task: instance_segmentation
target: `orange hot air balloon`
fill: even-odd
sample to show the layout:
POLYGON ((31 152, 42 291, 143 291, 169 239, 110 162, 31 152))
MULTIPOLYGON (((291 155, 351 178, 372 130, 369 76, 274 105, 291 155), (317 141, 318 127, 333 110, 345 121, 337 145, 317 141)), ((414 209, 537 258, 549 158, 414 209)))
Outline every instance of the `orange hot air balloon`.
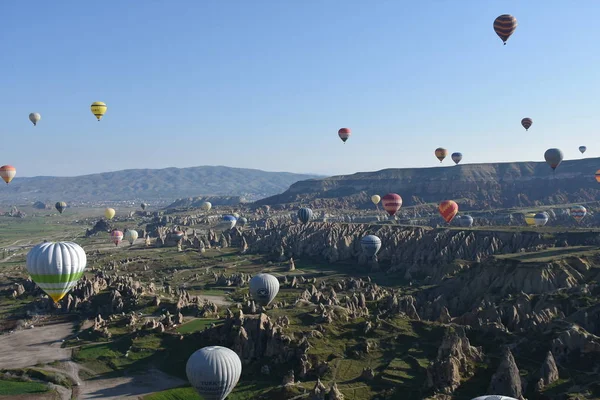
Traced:
POLYGON ((448 150, 440 147, 435 150, 435 155, 441 163, 448 153, 448 150))
POLYGON ((441 215, 445 220, 448 223, 450 223, 457 213, 459 208, 457 203, 451 200, 445 200, 440 203, 439 207, 439 211, 441 215))
POLYGON ((395 193, 387 193, 381 200, 383 207, 388 214, 392 216, 401 208, 402 204, 402 200, 401 196, 395 193))
POLYGON ((599 184, 600 182, 600 170, 596 171, 595 176, 595 178, 599 184))
POLYGON ((6 184, 10 183, 16 174, 16 168, 10 165, 5 165, 1 167, 0 168, 0 176, 6 183, 6 184))
POLYGON ((351 129, 349 128, 342 128, 338 130, 338 135, 343 142, 345 143, 351 135, 351 129))

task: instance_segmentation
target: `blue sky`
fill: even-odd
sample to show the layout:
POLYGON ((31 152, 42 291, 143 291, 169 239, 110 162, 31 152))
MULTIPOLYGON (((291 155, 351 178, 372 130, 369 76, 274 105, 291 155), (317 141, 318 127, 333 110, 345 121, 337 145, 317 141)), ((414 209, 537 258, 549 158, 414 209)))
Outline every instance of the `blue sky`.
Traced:
POLYGON ((548 147, 561 147, 566 159, 579 158, 578 145, 588 145, 587 158, 600 156, 597 128, 600 124, 599 1, 590 0, 573 3, 557 0, 516 1, 446 0, 412 1, 386 0, 340 0, 124 1, 82 2, 77 0, 43 1, 0 1, 0 55, 0 134, 5 137, 0 164, 14 164, 19 176, 50 175, 67 176, 124 169, 222 165, 282 171, 340 174, 389 168, 439 166, 433 152, 438 145, 464 154, 463 163, 540 160, 548 147), (505 47, 492 29, 493 20, 504 12, 516 16, 520 24, 505 47), (102 121, 97 123, 88 106, 94 101, 105 101, 109 109, 102 121), (344 146, 337 136, 339 127, 351 127, 353 135, 344 146), (28 113, 36 111, 43 115, 37 128, 28 121, 28 113), (519 121, 527 115, 535 121, 527 134, 519 121))

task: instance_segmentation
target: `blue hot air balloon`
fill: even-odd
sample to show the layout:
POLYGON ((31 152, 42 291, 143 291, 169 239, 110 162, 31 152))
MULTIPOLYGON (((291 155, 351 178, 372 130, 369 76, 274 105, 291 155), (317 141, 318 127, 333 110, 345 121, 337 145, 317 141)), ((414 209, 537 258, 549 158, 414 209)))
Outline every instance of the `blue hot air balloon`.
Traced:
POLYGON ((374 235, 367 235, 361 239, 361 247, 366 256, 371 257, 375 256, 381 248, 381 242, 380 238, 374 235))
POLYGON ((471 227, 473 224, 473 217, 469 215, 463 215, 458 221, 458 222, 461 227, 471 227))
POLYGON ((463 156, 462 153, 458 152, 456 152, 451 155, 452 160, 458 165, 458 163, 462 160, 463 156))
POLYGON ((224 215, 222 221, 223 228, 226 230, 231 229, 236 225, 237 219, 232 215, 224 215))
POLYGON ((545 213, 539 213, 534 216, 534 222, 536 226, 544 226, 548 221, 548 215, 545 213))
POLYGON ((312 220, 313 212, 310 208, 303 207, 305 208, 303 208, 299 209, 298 214, 298 216, 299 220, 303 223, 307 223, 311 218, 312 220))

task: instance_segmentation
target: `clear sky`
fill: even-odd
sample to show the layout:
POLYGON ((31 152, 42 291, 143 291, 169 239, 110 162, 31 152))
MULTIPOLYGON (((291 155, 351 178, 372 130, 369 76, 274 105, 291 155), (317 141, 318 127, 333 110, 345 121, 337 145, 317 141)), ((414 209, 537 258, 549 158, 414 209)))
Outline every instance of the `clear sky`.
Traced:
POLYGON ((0 1, 0 133, 4 138, 0 154, 0 164, 14 164, 19 176, 52 175, 67 176, 132 168, 152 168, 221 165, 279 171, 341 174, 390 168, 439 165, 432 151, 439 146, 464 153, 463 163, 540 160, 548 147, 560 147, 566 159, 579 158, 578 145, 588 145, 587 157, 600 157, 600 89, 600 0, 527 0, 516 1, 450 0, 234 0, 56 1, 0 1), (492 29, 494 18, 503 13, 513 14, 520 24, 505 47, 492 29), (88 109, 93 101, 105 101, 109 110, 99 123, 88 109), (337 136, 339 127, 350 127, 354 133, 345 146, 337 136), (27 120, 29 112, 41 112, 42 119, 36 128, 27 120), (532 117, 534 126, 527 133, 520 125, 522 117, 532 117))

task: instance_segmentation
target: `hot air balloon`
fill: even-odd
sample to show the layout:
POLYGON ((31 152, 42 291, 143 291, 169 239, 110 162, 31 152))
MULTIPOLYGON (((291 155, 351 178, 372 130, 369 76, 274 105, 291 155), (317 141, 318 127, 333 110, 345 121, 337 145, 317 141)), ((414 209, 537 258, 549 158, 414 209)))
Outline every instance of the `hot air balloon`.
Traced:
POLYGON ((532 119, 530 118, 523 118, 521 121, 522 126, 526 129, 527 132, 530 127, 531 127, 532 123, 532 119))
POLYGON ((240 358, 235 352, 225 347, 217 346, 209 346, 196 351, 189 358, 186 365, 186 374, 190 383, 201 396, 205 400, 224 400, 232 391, 239 381, 242 369, 242 364, 240 358))
POLYGON ((237 219, 232 215, 224 215, 222 219, 222 223, 221 224, 224 230, 228 230, 233 229, 237 222, 237 219))
POLYGON ((65 208, 66 210, 67 205, 66 202, 57 202, 55 205, 55 207, 61 215, 63 212, 65 208))
POLYGON ((172 237, 177 241, 181 240, 184 236, 186 234, 182 231, 176 231, 172 232, 172 237))
POLYGON ((243 217, 241 217, 237 219, 237 223, 236 224, 241 227, 244 227, 247 222, 247 218, 243 217))
POLYGON ((403 202, 401 196, 395 193, 387 193, 382 199, 382 205, 385 210, 390 216, 394 216, 401 207, 403 202))
POLYGON ((445 220, 449 224, 458 212, 458 208, 459 208, 457 203, 451 200, 446 200, 441 202, 438 208, 441 215, 445 220))
POLYGON ((458 221, 460 226, 463 227, 471 227, 473 224, 473 217, 469 215, 462 215, 464 216, 460 216, 460 218, 458 221))
POLYGON ((106 208, 104 214, 106 218, 106 219, 110 220, 115 216, 116 212, 113 208, 106 208))
POLYGON ((587 212, 587 211, 585 207, 580 205, 575 205, 577 206, 573 206, 570 210, 570 215, 578 222, 580 222, 585 216, 587 212))
POLYGON ((249 283, 249 290, 252 297, 257 303, 264 307, 266 307, 277 295, 280 287, 278 279, 272 275, 264 273, 260 273, 252 278, 249 283))
POLYGON ((99 122, 100 120, 106 112, 107 111, 107 107, 105 103, 101 102, 93 102, 91 106, 91 111, 96 117, 99 122))
POLYGON ((534 222, 536 226, 544 226, 548 221, 548 215, 545 213, 539 213, 534 216, 534 222))
POLYGON ((516 18, 511 15, 503 14, 496 18, 493 25, 494 29, 496 33, 502 40, 505 46, 506 42, 516 29, 518 24, 516 18))
POLYGON ((351 135, 351 131, 350 128, 342 128, 338 130, 338 135, 343 142, 345 143, 351 135))
POLYGON ((587 150, 587 147, 585 146, 579 146, 579 150, 582 154, 586 152, 585 151, 587 150))
POLYGON ((212 204, 209 202, 206 201, 201 204, 201 209, 207 212, 212 208, 212 204))
POLYGON ((71 242, 44 242, 33 247, 28 253, 26 259, 26 267, 33 281, 56 302, 60 301, 76 284, 83 274, 87 261, 86 255, 83 249, 75 243, 71 242))
POLYGON ((11 182, 16 174, 16 168, 10 165, 5 165, 1 167, 0 168, 0 177, 8 184, 11 182))
POLYGON ((140 205, 141 209, 144 210, 146 209, 147 205, 147 204, 142 202, 140 205))
POLYGON ((297 214, 300 221, 305 224, 310 220, 311 220, 313 215, 313 211, 309 208, 304 207, 304 208, 299 209, 297 214))
POLYGON ((123 237, 123 232, 122 232, 118 230, 113 230, 110 235, 111 239, 111 240, 115 245, 116 247, 122 241, 123 237))
POLYGON ((376 205, 380 202, 381 198, 379 195, 374 195, 372 196, 371 197, 371 201, 372 201, 374 205, 376 205))
POLYGON ((516 398, 499 395, 483 395, 485 396, 481 396, 471 399, 474 400, 517 400, 516 398))
POLYGON ((360 240, 361 247, 363 251, 367 257, 373 257, 377 254, 381 247, 381 242, 380 238, 374 235, 367 235, 360 240))
POLYGON ((130 245, 134 245, 133 244, 138 237, 139 236, 137 231, 135 230, 128 230, 125 232, 125 236, 128 241, 129 241, 130 245))
POLYGON ((530 226, 535 225, 534 216, 535 218, 536 213, 528 213, 524 215, 524 217, 526 224, 530 226))
POLYGON ((458 165, 460 161, 461 161, 463 157, 462 153, 458 152, 456 152, 451 155, 452 160, 458 165))
POLYGON ((37 121, 38 123, 41 119, 41 115, 38 113, 30 113, 29 115, 29 119, 33 124, 35 126, 37 125, 37 121))
POLYGON ((435 150, 435 155, 442 164, 443 159, 444 160, 448 153, 448 150, 440 147, 435 150))
POLYGON ((550 148, 552 149, 548 149, 544 154, 544 157, 547 163, 551 167, 553 171, 559 166, 562 161, 564 156, 562 151, 560 149, 554 148, 550 148))
POLYGON ((236 213, 231 214, 236 218, 236 220, 239 219, 240 215, 240 214, 236 212, 236 213))

